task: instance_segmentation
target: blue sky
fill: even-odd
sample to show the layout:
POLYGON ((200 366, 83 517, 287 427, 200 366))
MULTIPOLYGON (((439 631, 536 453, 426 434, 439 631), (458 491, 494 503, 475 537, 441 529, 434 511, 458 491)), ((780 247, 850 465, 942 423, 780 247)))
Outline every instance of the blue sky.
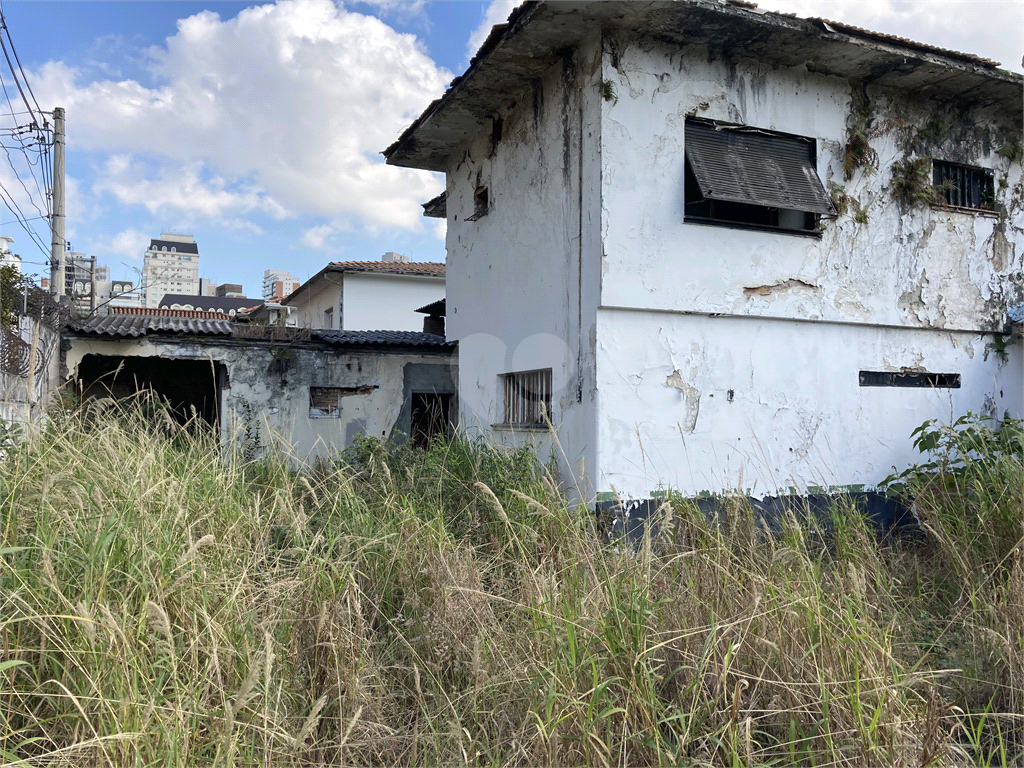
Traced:
MULTIPOLYGON (((384 166, 378 153, 460 72, 491 25, 507 18, 514 0, 459 1, 387 0, 342 4, 324 0, 259 5, 231 2, 120 2, 5 0, 2 6, 14 43, 42 109, 67 108, 68 237, 74 249, 94 256, 117 277, 131 276, 149 239, 166 230, 194 234, 201 248, 200 274, 217 282, 241 282, 250 296, 257 296, 264 268, 285 268, 304 280, 332 259, 378 259, 386 251, 400 251, 415 260, 444 260, 443 224, 420 216, 419 205, 444 187, 440 176, 384 166)), ((1001 60, 1007 68, 1021 71, 1024 0, 761 0, 762 7, 834 19, 1001 60)), ((0 234, 13 236, 27 271, 46 274, 45 257, 10 215, 3 215, 0 234)), ((21 200, 24 211, 35 211, 9 165, 0 169, 0 182, 21 200)), ((30 193, 36 190, 16 152, 13 162, 30 193)), ((0 130, 13 126, 11 113, 0 111, 0 130)), ((50 242, 44 220, 35 222, 41 240, 50 242)))

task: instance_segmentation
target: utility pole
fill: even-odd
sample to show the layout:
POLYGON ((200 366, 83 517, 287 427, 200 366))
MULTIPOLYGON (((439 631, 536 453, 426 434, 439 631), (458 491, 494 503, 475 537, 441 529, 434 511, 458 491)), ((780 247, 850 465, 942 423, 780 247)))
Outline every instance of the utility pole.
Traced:
POLYGON ((65 109, 57 107, 54 112, 53 173, 53 192, 51 226, 52 235, 51 248, 51 291, 58 296, 65 295, 65 133, 65 109))
POLYGON ((96 295, 97 291, 96 270, 96 256, 90 256, 90 296, 89 300, 90 306, 90 313, 95 312, 96 308, 97 299, 96 295))

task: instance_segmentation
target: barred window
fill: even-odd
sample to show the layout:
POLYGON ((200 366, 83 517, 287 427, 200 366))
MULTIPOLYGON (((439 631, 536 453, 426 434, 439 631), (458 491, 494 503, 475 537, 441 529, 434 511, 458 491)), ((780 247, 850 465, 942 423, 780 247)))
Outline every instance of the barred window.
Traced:
POLYGON ((994 190, 993 173, 984 169, 933 160, 933 183, 947 205, 980 210, 994 210, 994 190))
POLYGON ((511 425, 530 426, 545 425, 545 418, 550 419, 552 391, 552 369, 547 369, 504 374, 504 423, 511 425))

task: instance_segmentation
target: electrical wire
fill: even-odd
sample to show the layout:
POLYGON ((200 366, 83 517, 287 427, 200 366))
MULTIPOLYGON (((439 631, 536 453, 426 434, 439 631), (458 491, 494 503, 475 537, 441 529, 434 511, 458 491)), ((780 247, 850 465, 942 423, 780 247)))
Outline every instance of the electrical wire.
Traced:
POLYGON ((0 77, 0 88, 3 92, 9 112, 15 124, 11 129, 0 129, 0 133, 10 136, 18 146, 10 146, 0 143, 15 176, 32 206, 40 216, 28 217, 10 191, 0 184, 0 200, 15 218, 15 222, 21 226, 44 255, 49 258, 50 250, 31 226, 29 222, 47 219, 52 234, 52 207, 53 187, 50 146, 50 125, 35 96, 16 50, 0 1, 0 47, 26 111, 15 110, 4 78, 0 77), (21 151, 34 184, 46 210, 41 210, 21 175, 9 150, 21 151), (18 115, 28 115, 32 119, 28 125, 18 125, 18 115), (34 148, 37 160, 33 160, 28 152, 34 148), (32 168, 38 168, 42 183, 35 173, 32 168))

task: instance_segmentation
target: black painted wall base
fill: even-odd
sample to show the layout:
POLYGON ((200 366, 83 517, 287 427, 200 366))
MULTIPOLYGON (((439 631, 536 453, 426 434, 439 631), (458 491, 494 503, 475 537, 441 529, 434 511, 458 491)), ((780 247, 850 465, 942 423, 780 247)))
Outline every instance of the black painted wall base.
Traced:
MULTIPOLYGON (((854 506, 861 512, 879 535, 921 535, 920 526, 908 505, 878 492, 856 492, 843 494, 788 495, 758 499, 748 496, 746 501, 770 531, 779 531, 786 514, 791 513, 799 519, 812 518, 828 530, 834 509, 854 506)), ((600 501, 594 505, 600 528, 610 539, 626 538, 635 543, 642 541, 647 520, 658 512, 665 500, 659 499, 600 501)), ((725 521, 725 510, 735 507, 740 500, 735 498, 717 497, 700 497, 687 499, 711 520, 725 521)))

